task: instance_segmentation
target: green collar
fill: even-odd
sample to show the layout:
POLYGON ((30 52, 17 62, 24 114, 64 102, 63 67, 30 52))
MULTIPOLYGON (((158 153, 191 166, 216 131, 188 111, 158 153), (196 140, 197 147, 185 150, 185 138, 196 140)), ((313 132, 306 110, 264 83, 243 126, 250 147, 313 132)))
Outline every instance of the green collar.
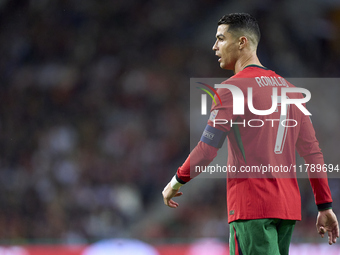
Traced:
POLYGON ((268 68, 261 66, 253 64, 249 64, 251 65, 246 65, 248 66, 244 67, 244 69, 248 67, 256 67, 266 70, 270 70, 268 68))

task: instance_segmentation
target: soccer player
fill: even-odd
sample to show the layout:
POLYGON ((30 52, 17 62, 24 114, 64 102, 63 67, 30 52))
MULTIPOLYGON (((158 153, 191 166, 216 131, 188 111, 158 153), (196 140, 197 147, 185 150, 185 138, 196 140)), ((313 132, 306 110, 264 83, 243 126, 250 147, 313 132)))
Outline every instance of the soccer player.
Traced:
MULTIPOLYGON (((281 105, 278 101, 276 110, 266 115, 254 114, 252 109, 263 110, 271 109, 275 98, 274 88, 277 89, 277 99, 282 95, 282 88, 295 88, 279 75, 263 66, 258 59, 256 52, 260 37, 260 32, 257 22, 251 15, 243 13, 235 13, 223 16, 219 21, 216 36, 216 42, 212 47, 219 59, 220 67, 224 69, 233 70, 235 75, 223 83, 232 85, 245 96, 243 104, 245 109, 243 115, 233 115, 233 94, 230 89, 220 88, 217 91, 221 99, 220 103, 215 94, 217 105, 213 104, 207 126, 199 142, 182 166, 178 169, 176 174, 163 190, 162 194, 166 205, 175 209, 180 205, 172 199, 183 194, 178 189, 193 178, 192 170, 194 166, 206 166, 213 160, 226 137, 228 141, 228 165, 236 167, 237 173, 228 173, 227 184, 227 197, 228 219, 230 226, 230 254, 258 254, 279 255, 288 254, 293 229, 296 221, 301 219, 301 199, 296 177, 292 171, 284 175, 274 172, 268 172, 260 178, 256 174, 252 176, 239 172, 249 166, 261 167, 266 166, 276 167, 281 166, 286 167, 295 165, 295 148, 304 159, 306 164, 323 166, 324 160, 309 116, 301 110, 306 104, 298 106, 292 104, 287 106, 285 111, 286 115, 281 114, 281 105), (293 124, 284 125, 284 119, 294 120, 293 124), (255 123, 247 122, 254 119, 258 122, 254 128, 255 123), (247 101, 248 97, 252 97, 252 105, 247 101), (230 121, 225 122, 215 121, 219 119, 230 121)), ((315 176, 309 175, 318 211, 316 226, 318 233, 323 237, 327 231, 329 244, 335 243, 339 235, 338 221, 332 210, 332 200, 326 173, 319 173, 315 176)), ((287 93, 287 98, 304 99, 302 93, 287 93)))

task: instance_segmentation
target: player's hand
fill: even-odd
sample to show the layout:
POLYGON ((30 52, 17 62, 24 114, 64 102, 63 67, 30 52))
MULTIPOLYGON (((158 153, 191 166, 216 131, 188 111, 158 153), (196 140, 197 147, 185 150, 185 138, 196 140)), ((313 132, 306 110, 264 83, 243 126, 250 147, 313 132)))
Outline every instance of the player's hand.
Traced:
POLYGON ((325 233, 328 232, 328 241, 330 245, 331 245, 336 242, 336 239, 339 238, 339 226, 336 215, 334 213, 332 209, 327 209, 329 210, 319 211, 317 218, 316 227, 318 232, 321 236, 323 238, 325 233))
POLYGON ((177 197, 182 195, 183 194, 182 192, 178 192, 179 189, 176 190, 171 187, 171 184, 170 181, 164 189, 162 193, 164 201, 164 204, 172 208, 176 208, 180 205, 178 203, 172 200, 173 197, 177 197))

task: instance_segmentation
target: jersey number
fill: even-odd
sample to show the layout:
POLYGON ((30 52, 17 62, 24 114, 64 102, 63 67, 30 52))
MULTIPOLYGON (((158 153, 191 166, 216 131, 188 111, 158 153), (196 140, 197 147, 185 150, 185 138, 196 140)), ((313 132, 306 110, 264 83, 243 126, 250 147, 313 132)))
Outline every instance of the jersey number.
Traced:
MULTIPOLYGON (((277 132, 275 145, 274 150, 275 154, 282 154, 287 133, 288 128, 286 126, 282 125, 282 120, 283 122, 286 118, 289 119, 289 109, 290 105, 288 104, 286 108, 286 116, 282 115, 280 115, 280 119, 277 132)), ((281 106, 281 96, 278 96, 278 106, 282 107, 281 106)), ((278 108, 275 110, 278 111, 278 108)))

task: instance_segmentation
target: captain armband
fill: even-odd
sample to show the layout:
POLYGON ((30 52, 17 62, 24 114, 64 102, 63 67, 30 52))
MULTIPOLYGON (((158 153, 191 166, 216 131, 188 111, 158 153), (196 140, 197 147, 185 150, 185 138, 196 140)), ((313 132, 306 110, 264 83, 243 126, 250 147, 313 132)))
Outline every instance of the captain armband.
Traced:
POLYGON ((203 142, 216 148, 221 148, 223 144, 227 134, 227 132, 222 131, 209 125, 207 125, 202 135, 200 140, 203 142))

